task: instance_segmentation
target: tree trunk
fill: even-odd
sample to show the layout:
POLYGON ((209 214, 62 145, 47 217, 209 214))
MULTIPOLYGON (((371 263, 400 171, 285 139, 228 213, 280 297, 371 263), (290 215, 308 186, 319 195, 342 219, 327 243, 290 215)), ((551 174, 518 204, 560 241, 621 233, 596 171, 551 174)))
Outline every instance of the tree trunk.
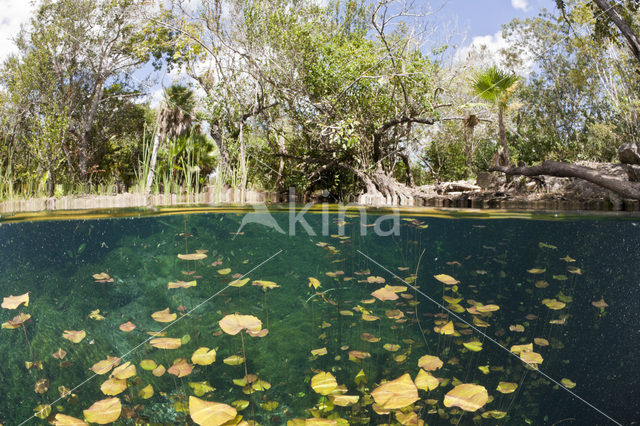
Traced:
POLYGON ((101 77, 96 83, 96 87, 93 94, 90 107, 88 112, 81 123, 80 138, 78 145, 78 162, 81 182, 86 183, 88 179, 89 144, 89 134, 94 121, 98 106, 103 97, 104 89, 104 79, 101 77))
POLYGON ((222 178, 224 179, 228 178, 230 170, 230 163, 229 154, 226 146, 223 139, 219 121, 215 120, 210 123, 210 135, 213 139, 218 147, 219 153, 219 157, 218 168, 219 172, 218 179, 222 178))
POLYGON ((616 9, 615 4, 611 4, 608 0, 593 0, 596 5, 607 15, 620 31, 626 40, 629 47, 636 60, 637 60, 640 65, 640 39, 634 30, 627 23, 624 18, 616 9))
POLYGON ((414 187, 415 185, 413 174, 410 165, 409 159, 407 155, 403 153, 400 153, 399 156, 402 159, 405 166, 406 172, 407 185, 410 187, 414 187))
POLYGON ((156 160, 157 162, 157 155, 160 143, 163 138, 159 129, 157 129, 154 138, 154 143, 151 157, 149 167, 145 188, 145 195, 150 195, 151 187, 154 179, 156 160))
POLYGON ((498 115, 499 135, 500 139, 503 149, 505 160, 508 166, 511 164, 510 160, 510 156, 509 149, 507 143, 506 130, 504 120, 504 115, 503 106, 500 105, 498 108, 498 115))
POLYGON ((508 176, 521 175, 531 177, 546 175, 560 177, 569 177, 582 179, 612 191, 624 197, 634 199, 640 200, 640 183, 626 181, 609 176, 603 175, 594 169, 587 167, 567 163, 552 161, 545 161, 540 165, 528 167, 506 166, 493 166, 489 171, 499 171, 504 173, 508 176))

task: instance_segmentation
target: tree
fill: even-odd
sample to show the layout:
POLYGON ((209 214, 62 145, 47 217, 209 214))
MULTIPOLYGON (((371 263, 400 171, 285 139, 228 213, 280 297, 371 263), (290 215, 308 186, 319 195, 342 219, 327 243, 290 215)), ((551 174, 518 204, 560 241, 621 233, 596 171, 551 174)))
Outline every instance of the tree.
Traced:
POLYGON ((519 80, 518 76, 500 69, 496 66, 492 66, 485 70, 479 72, 474 76, 472 84, 473 89, 478 96, 495 104, 498 112, 498 120, 499 136, 503 152, 506 165, 510 165, 510 154, 507 142, 506 129, 504 119, 504 114, 510 98, 519 80))
POLYGON ((127 75, 149 59, 150 47, 140 32, 140 3, 134 0, 43 0, 28 27, 22 30, 17 40, 19 52, 5 63, 3 72, 5 85, 10 91, 20 87, 31 96, 25 98, 13 97, 15 111, 28 111, 33 104, 47 105, 56 110, 56 114, 65 114, 66 127, 63 140, 59 140, 58 151, 64 153, 67 166, 71 175, 76 171, 81 182, 88 183, 97 166, 93 157, 102 141, 92 140, 92 133, 101 104, 108 101, 108 88, 114 84, 129 84, 127 75), (36 60, 40 69, 47 71, 45 77, 26 72, 34 66, 36 60))
POLYGON ((153 146, 145 188, 145 194, 149 194, 153 183, 158 151, 160 144, 165 140, 180 136, 186 133, 190 128, 194 118, 195 96, 192 90, 184 86, 178 85, 173 85, 165 89, 164 98, 157 115, 156 126, 153 146))

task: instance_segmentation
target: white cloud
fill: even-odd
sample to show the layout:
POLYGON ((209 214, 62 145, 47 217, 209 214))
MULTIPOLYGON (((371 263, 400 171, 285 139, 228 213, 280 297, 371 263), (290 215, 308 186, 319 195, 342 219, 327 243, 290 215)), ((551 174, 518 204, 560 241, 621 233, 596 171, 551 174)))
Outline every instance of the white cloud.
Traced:
POLYGON ((528 0, 511 0, 511 4, 513 8, 518 9, 519 9, 526 12, 528 10, 529 4, 528 0))
POLYGON ((468 46, 461 47, 455 54, 455 62, 464 62, 471 59, 474 59, 482 64, 499 64, 501 61, 501 50, 507 48, 508 44, 507 40, 502 37, 502 32, 498 32, 492 35, 478 36, 473 38, 471 42, 468 46))
POLYGON ((19 32, 21 25, 28 23, 30 17, 32 12, 35 8, 31 1, 25 0, 0 0, 0 10, 2 10, 2 18, 0 18, 0 61, 4 61, 7 56, 17 51, 14 41, 19 32))
MULTIPOLYGON (((501 66, 505 67, 504 60, 505 58, 503 52, 510 47, 510 42, 503 37, 502 32, 498 32, 492 35, 478 36, 473 38, 469 45, 461 47, 456 53, 454 57, 454 62, 461 63, 465 63, 474 67, 482 68, 493 65, 501 66)), ((535 59, 531 54, 525 54, 522 58, 522 63, 520 67, 514 70, 521 75, 527 75, 533 70, 535 59)))

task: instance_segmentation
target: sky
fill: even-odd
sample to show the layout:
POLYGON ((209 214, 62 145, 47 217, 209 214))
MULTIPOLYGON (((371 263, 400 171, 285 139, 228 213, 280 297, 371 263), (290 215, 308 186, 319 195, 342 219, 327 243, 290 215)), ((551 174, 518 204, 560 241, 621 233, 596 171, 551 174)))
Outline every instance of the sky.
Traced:
MULTIPOLYGON (((535 16, 543 7, 553 11, 555 7, 555 0, 434 0, 430 1, 422 0, 415 0, 414 4, 431 3, 431 8, 438 11, 433 18, 439 22, 454 23, 457 33, 467 35, 458 37, 454 42, 459 43, 457 55, 464 55, 470 46, 486 45, 489 51, 494 52, 505 45, 500 35, 501 25, 509 22, 516 17, 522 18, 535 16)), ((34 8, 32 0, 0 0, 0 62, 16 50, 13 40, 17 34, 21 25, 27 22, 34 8)))

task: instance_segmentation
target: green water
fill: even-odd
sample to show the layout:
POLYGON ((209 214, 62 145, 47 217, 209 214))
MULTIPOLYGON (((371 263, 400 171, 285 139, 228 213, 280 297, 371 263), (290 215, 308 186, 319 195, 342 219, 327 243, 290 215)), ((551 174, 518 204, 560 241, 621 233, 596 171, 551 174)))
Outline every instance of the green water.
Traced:
MULTIPOLYGON (((271 215, 285 232, 250 222, 236 235, 246 211, 191 214, 151 215, 0 223, 0 297, 30 293, 29 306, 0 310, 0 322, 7 322, 22 312, 32 316, 23 327, 0 330, 0 425, 43 424, 47 421, 33 417, 35 406, 51 404, 50 421, 58 412, 81 419, 85 409, 107 397, 100 389, 110 374, 96 375, 88 368, 109 356, 119 356, 137 366, 136 375, 126 379, 127 389, 117 395, 123 408, 116 424, 192 424, 187 404, 195 389, 188 383, 204 382, 216 389, 198 398, 228 404, 243 399, 250 404, 238 414, 263 426, 314 417, 344 419, 352 424, 398 424, 397 410, 379 416, 373 408, 371 392, 385 380, 394 380, 408 373, 415 380, 422 355, 438 356, 445 365, 430 373, 442 381, 434 391, 418 390, 419 399, 404 410, 429 424, 596 424, 631 423, 640 419, 640 275, 640 217, 585 217, 458 215, 412 216, 411 212, 400 217, 399 235, 376 236, 374 227, 360 227, 360 216, 346 215, 343 237, 338 236, 341 220, 337 214, 306 213, 307 229, 298 224, 295 235, 289 235, 289 214, 275 211, 271 215), (216 348, 216 362, 205 366, 197 365, 183 378, 167 372, 159 378, 139 365, 144 358, 168 368, 180 357, 192 365, 191 356, 198 347, 216 348), (445 395, 461 382, 485 387, 490 399, 475 413, 444 405, 445 395), (321 371, 328 372, 359 402, 341 408, 311 388, 311 378, 321 371), (231 313, 256 316, 270 332, 262 338, 222 333, 219 320, 231 313), (532 347, 544 359, 536 372, 501 347, 530 343, 544 338, 550 345, 532 347), (225 365, 224 358, 243 354, 243 338, 247 372, 270 384, 269 389, 246 393, 233 380, 245 377, 245 365, 225 365), (442 298, 458 298, 463 309, 475 302, 498 305, 499 310, 480 316, 463 310, 454 317, 445 308, 457 310, 442 298), (166 337, 183 339, 181 348, 166 351, 150 346, 148 332, 166 329, 166 337), (407 286, 396 300, 379 301, 370 294, 386 284, 407 286), (156 322, 151 315, 167 308, 179 318, 173 323, 156 322), (77 344, 63 338, 64 330, 84 330, 87 336, 77 344), (181 261, 177 255, 207 249, 205 260, 181 261), (452 320, 456 334, 443 336, 433 328, 452 320), (197 281, 195 288, 168 289, 169 281, 197 281), (444 285, 433 276, 446 273, 461 282, 456 286, 444 285), (499 382, 516 383, 516 392, 504 394, 495 390, 499 382), (571 379, 574 395, 549 380, 571 379), (227 286, 239 274, 251 279, 241 288, 227 286), (92 275, 104 272, 115 280, 111 283, 96 283, 92 275), (541 302, 552 298, 566 305, 552 311, 541 302), (481 341, 483 349, 475 353, 462 345, 471 341, 481 341), (263 290, 253 280, 272 281, 280 287, 263 290), (154 395, 146 400, 137 394, 151 384, 154 395), (25 369, 25 361, 41 361, 42 369, 25 369), (45 393, 34 392, 37 381, 48 380, 45 393), (59 386, 72 389, 72 396, 60 400, 59 386), (129 333, 118 327, 129 320, 138 327, 129 333), (366 353, 363 360, 350 360, 350 350, 366 353), (502 412, 502 419, 482 418, 486 412, 502 412), (309 286, 309 277, 317 278, 322 286, 315 290, 309 286), (104 320, 89 319, 90 312, 99 309, 104 320), (68 353, 62 360, 51 356, 60 348, 68 353), (475 316, 489 326, 471 328, 475 316), (312 356, 310 350, 326 348, 327 355, 312 356), (382 277, 386 283, 367 283, 367 277, 382 277), (380 339, 377 343, 363 340, 363 332, 380 339), (602 299, 609 305, 602 309, 591 304, 602 299), (363 312, 378 318, 372 321, 363 320, 363 312), (361 370, 367 382, 354 379, 361 370)), ((388 231, 394 222, 388 219, 381 227, 388 231)), ((369 215, 368 224, 380 216, 369 215)))

